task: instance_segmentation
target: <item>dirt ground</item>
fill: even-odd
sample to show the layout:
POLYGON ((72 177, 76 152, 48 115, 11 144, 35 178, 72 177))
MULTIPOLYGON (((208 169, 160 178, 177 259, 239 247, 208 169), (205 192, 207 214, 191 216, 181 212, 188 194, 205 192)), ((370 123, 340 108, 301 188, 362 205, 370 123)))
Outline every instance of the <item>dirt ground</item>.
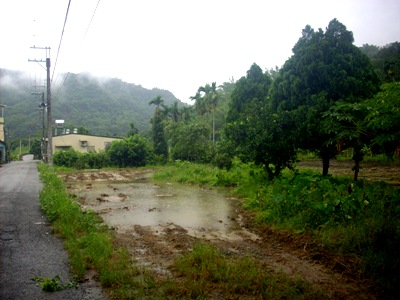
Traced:
MULTIPOLYGON (((382 164, 374 162, 362 162, 358 177, 359 180, 364 180, 380 182, 378 181, 384 181, 393 186, 400 186, 400 164, 382 164)), ((336 176, 340 175, 349 177, 353 179, 354 173, 352 170, 354 163, 353 161, 341 161, 331 160, 330 163, 329 174, 336 176)), ((298 166, 301 168, 307 168, 323 172, 322 171, 322 161, 318 160, 311 161, 300 162, 298 166)))
MULTIPOLYGON (((192 249, 194 245, 204 240, 214 245, 224 253, 235 256, 251 256, 261 261, 272 270, 278 272, 282 271, 292 277, 298 277, 321 289, 332 299, 375 299, 374 293, 371 288, 372 284, 367 280, 359 277, 354 266, 356 262, 351 259, 344 259, 326 251, 309 236, 298 237, 272 228, 255 224, 252 213, 241 208, 241 202, 236 198, 237 221, 242 230, 237 233, 234 238, 221 236, 208 235, 205 231, 204 235, 195 234, 186 228, 170 223, 157 226, 144 226, 136 225, 128 227, 114 226, 118 243, 129 250, 134 260, 140 265, 152 270, 162 277, 174 276, 171 264, 178 255, 192 249)), ((81 182, 86 182, 86 188, 90 189, 98 181, 106 180, 110 182, 136 180, 152 170, 121 170, 119 171, 101 171, 63 175, 71 193, 77 193, 76 183, 81 182)), ((400 167, 387 167, 382 171, 380 166, 372 164, 368 166, 364 165, 360 177, 375 180, 377 173, 380 181, 384 174, 392 184, 399 184, 400 167)), ((351 174, 351 167, 348 163, 335 162, 330 165, 332 174, 351 174)), ((320 168, 320 162, 309 162, 300 164, 300 168, 320 168)), ((120 201, 124 200, 124 191, 118 190, 120 201)), ((98 196, 99 201, 105 198, 104 194, 98 196)), ((85 199, 80 198, 81 203, 85 206, 85 199)), ((123 209, 135 209, 130 206, 123 209)))

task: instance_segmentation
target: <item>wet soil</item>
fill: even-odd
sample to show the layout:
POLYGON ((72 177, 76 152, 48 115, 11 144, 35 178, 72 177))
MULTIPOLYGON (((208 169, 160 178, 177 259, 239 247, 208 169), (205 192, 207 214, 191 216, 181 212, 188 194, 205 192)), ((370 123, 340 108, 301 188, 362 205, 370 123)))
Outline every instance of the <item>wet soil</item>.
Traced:
MULTIPOLYGON (((273 271, 286 273, 290 277, 303 279, 315 287, 320 289, 331 299, 376 299, 370 280, 361 278, 357 272, 357 261, 353 258, 346 258, 340 257, 326 250, 309 236, 299 236, 254 223, 254 213, 242 209, 241 200, 230 198, 226 199, 234 209, 234 215, 230 211, 224 220, 214 218, 213 222, 221 224, 228 219, 236 224, 235 230, 221 233, 217 230, 211 230, 204 228, 185 227, 172 221, 149 225, 131 224, 110 224, 107 220, 107 214, 120 210, 134 210, 139 208, 132 205, 127 205, 126 199, 134 194, 131 184, 117 185, 118 182, 128 183, 148 180, 149 174, 154 170, 117 170, 115 171, 97 171, 62 175, 67 184, 69 191, 76 196, 83 208, 90 208, 104 218, 115 231, 118 244, 127 248, 137 264, 155 272, 161 278, 175 276, 172 267, 173 261, 181 254, 189 251, 198 243, 204 241, 214 245, 227 255, 238 256, 251 256, 261 261, 273 271), (96 183, 107 182, 108 188, 114 191, 103 192, 99 191, 95 198, 98 204, 94 205, 84 192, 94 190, 96 183), (122 204, 118 208, 111 206, 104 208, 99 203, 118 203, 122 204)), ((388 176, 394 183, 398 182, 399 167, 395 173, 391 168, 379 173, 379 181, 388 170, 388 176)), ((334 162, 331 166, 331 171, 337 169, 339 173, 347 172, 349 165, 334 162)), ((363 176, 377 174, 378 165, 370 165, 371 170, 363 169, 363 176)), ((309 162, 299 165, 303 168, 320 168, 320 162, 309 162)), ((157 207, 148 207, 147 214, 157 210, 157 207)), ((191 189, 202 189, 192 185, 191 189)))
MULTIPOLYGON (((389 184, 393 186, 400 186, 400 165, 395 163, 388 164, 384 164, 373 162, 362 162, 358 177, 359 180, 365 180, 377 182, 384 181, 389 184)), ((355 166, 353 161, 343 161, 331 160, 330 163, 329 174, 336 176, 346 176, 353 179, 354 173, 351 169, 355 166)), ((313 160, 311 161, 304 161, 299 163, 298 166, 301 168, 306 168, 322 172, 322 160, 313 160)))

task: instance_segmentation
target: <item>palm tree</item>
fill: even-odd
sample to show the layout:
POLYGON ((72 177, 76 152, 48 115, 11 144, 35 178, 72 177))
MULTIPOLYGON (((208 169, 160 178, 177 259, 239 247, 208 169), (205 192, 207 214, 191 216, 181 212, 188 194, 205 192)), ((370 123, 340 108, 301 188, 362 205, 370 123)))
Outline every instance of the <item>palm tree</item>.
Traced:
POLYGON ((168 147, 164 132, 164 127, 163 123, 164 117, 162 112, 160 106, 165 107, 163 104, 163 100, 161 96, 157 96, 156 98, 152 99, 149 103, 149 105, 156 105, 154 116, 151 121, 152 123, 154 153, 161 156, 162 159, 165 160, 168 158, 168 147))
POLYGON ((215 141, 215 112, 217 104, 218 99, 218 95, 216 89, 216 82, 213 82, 211 85, 207 84, 203 87, 202 85, 198 90, 198 92, 196 95, 197 97, 197 94, 202 95, 199 93, 204 93, 204 95, 201 99, 201 104, 204 105, 206 111, 211 111, 212 113, 212 132, 213 130, 212 136, 213 144, 215 141))
POLYGON ((177 101, 173 101, 175 102, 169 107, 167 107, 168 114, 169 114, 171 118, 175 123, 179 121, 180 115, 179 106, 178 108, 178 103, 177 101))
POLYGON ((156 111, 158 112, 160 111, 160 107, 164 102, 164 101, 161 96, 158 96, 156 97, 149 102, 149 105, 154 105, 152 104, 156 105, 156 111))

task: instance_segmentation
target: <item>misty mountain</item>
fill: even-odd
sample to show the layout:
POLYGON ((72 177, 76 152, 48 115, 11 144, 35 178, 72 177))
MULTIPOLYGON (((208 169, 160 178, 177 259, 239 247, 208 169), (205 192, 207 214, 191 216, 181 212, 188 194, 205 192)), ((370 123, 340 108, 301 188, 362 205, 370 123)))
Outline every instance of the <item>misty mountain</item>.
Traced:
MULTIPOLYGON (((134 122, 141 133, 150 130, 150 120, 153 115, 155 107, 149 105, 150 100, 160 95, 163 99, 165 105, 170 105, 177 100, 180 106, 186 105, 179 100, 169 91, 155 88, 150 90, 139 85, 131 84, 115 78, 98 78, 85 73, 77 74, 70 73, 52 88, 52 120, 63 119, 67 128, 84 126, 91 134, 113 136, 125 136, 130 127, 130 123, 134 122)), ((38 108, 42 98, 41 93, 45 88, 36 88, 39 95, 31 94, 35 89, 31 78, 22 72, 0 69, 0 104, 6 105, 5 112, 5 121, 12 137, 26 137, 35 135, 40 136, 41 132, 41 110, 38 108)))

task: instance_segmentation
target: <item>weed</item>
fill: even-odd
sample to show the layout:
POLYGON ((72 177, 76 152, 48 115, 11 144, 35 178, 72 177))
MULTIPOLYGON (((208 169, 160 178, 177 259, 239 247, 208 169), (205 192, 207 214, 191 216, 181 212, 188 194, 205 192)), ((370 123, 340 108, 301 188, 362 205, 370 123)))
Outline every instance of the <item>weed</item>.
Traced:
POLYGON ((70 282, 66 284, 63 284, 59 275, 57 275, 51 279, 47 277, 41 277, 35 276, 31 279, 34 281, 42 283, 41 284, 42 290, 43 290, 47 292, 53 292, 62 290, 73 287, 78 287, 78 283, 76 282, 70 282))

